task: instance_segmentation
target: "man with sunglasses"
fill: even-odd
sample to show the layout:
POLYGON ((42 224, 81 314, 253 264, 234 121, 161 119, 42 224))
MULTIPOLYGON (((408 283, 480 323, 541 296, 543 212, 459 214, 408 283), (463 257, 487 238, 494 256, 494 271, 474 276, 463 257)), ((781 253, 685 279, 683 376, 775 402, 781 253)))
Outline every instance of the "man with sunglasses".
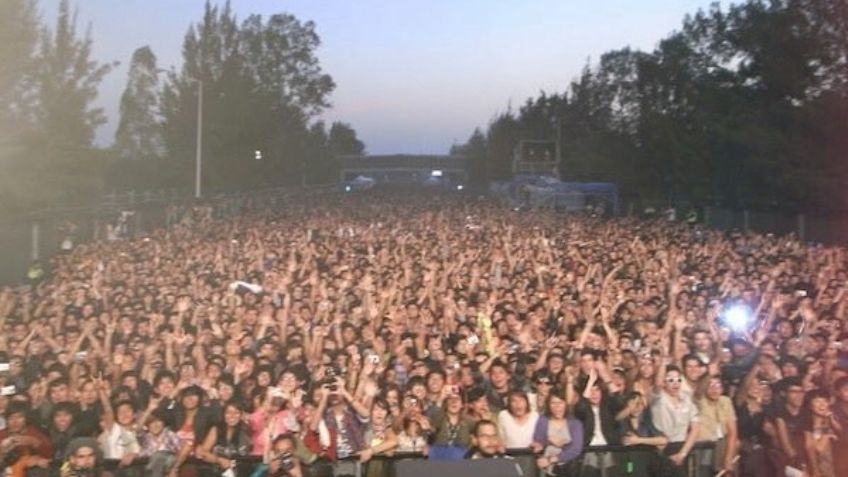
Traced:
POLYGON ((528 393, 528 398, 530 403, 530 407, 532 411, 540 412, 539 407, 543 408, 553 386, 552 378, 549 372, 545 369, 540 370, 535 372, 532 380, 533 384, 534 392, 528 393))
POLYGON ((673 365, 667 365, 661 388, 655 389, 651 399, 651 414, 656 428, 669 439, 669 444, 663 451, 677 467, 682 467, 695 443, 699 432, 699 415, 697 407, 688 396, 681 392, 683 376, 679 368, 673 365))

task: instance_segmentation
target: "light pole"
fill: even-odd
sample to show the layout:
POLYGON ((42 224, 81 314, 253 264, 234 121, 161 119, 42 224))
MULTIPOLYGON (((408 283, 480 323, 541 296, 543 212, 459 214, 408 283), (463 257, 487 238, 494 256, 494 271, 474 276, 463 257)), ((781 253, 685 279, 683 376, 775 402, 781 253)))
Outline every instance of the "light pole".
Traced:
MULTIPOLYGON (((198 83, 197 123, 196 140, 195 177, 195 191, 194 195, 196 199, 201 198, 202 194, 201 180, 202 162, 202 122, 203 100, 203 84, 202 80, 194 78, 190 78, 187 80, 198 83)), ((157 69, 156 73, 169 73, 169 70, 157 69)))
POLYGON ((195 199, 200 199, 202 194, 201 183, 202 159, 202 122, 203 100, 203 84, 202 80, 194 79, 198 85, 197 123, 196 142, 195 187, 195 199))

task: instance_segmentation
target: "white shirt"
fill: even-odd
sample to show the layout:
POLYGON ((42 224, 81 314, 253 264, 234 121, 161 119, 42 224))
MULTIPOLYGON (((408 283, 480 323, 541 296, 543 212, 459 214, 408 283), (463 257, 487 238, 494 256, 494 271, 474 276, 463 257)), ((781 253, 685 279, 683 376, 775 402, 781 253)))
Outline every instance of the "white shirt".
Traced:
POLYGON ((103 452, 103 457, 107 459, 120 459, 129 454, 136 454, 140 452, 141 448, 135 433, 123 427, 115 422, 109 430, 102 433, 99 439, 103 452))
POLYGON ((524 423, 518 423, 515 419, 507 410, 503 410, 498 415, 498 425, 504 445, 508 448, 526 448, 530 446, 533 441, 533 436, 539 416, 536 412, 532 411, 528 413, 524 423))
POLYGON ((594 415, 594 430, 592 439, 589 444, 591 446, 595 446, 606 445, 608 444, 603 434, 602 430, 601 421, 600 410, 599 406, 594 406, 594 404, 591 408, 594 415))
POLYGON ((691 424, 698 422, 699 418, 698 410, 692 400, 680 392, 679 399, 675 400, 663 390, 657 393, 653 393, 651 401, 651 416, 655 427, 667 437, 670 442, 685 442, 691 424))

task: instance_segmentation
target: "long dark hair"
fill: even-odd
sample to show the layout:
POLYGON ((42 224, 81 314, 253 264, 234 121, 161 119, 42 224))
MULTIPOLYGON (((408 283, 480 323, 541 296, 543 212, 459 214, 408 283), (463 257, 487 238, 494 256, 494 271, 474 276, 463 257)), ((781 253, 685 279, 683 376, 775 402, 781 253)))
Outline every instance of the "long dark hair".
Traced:
POLYGON ((568 403, 565 394, 564 390, 557 388, 553 388, 550 392, 545 401, 544 406, 544 414, 549 418, 554 418, 550 409, 551 404, 553 399, 558 399, 563 401, 565 405, 565 410, 563 415, 563 419, 568 417, 568 403))

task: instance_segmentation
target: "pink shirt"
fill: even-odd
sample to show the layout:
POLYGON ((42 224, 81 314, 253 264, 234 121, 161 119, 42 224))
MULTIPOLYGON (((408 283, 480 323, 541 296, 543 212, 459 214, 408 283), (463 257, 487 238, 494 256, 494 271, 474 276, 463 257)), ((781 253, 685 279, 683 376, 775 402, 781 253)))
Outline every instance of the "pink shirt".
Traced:
POLYGON ((286 410, 281 411, 269 416, 263 408, 249 415, 249 426, 251 434, 252 446, 252 455, 264 455, 266 451, 270 448, 271 443, 276 436, 289 432, 294 432, 298 431, 297 424, 294 414, 286 410))

